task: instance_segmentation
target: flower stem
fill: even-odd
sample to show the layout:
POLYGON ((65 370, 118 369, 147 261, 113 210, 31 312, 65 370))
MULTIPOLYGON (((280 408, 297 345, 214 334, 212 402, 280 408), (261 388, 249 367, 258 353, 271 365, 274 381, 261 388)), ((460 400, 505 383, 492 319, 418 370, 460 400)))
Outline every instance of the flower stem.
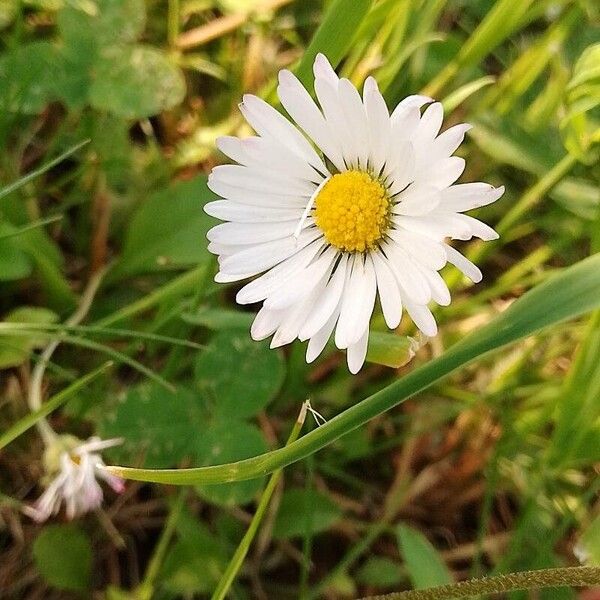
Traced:
MULTIPOLYGON (((32 412, 38 412, 42 407, 42 386, 44 374, 47 367, 54 352, 60 343, 61 339, 55 339, 47 345, 40 356, 40 358, 33 371, 29 385, 28 402, 29 407, 32 412)), ((91 276, 85 289, 81 297, 80 303, 77 309, 73 314, 64 324, 68 326, 74 326, 79 324, 86 316, 90 308, 96 293, 102 280, 104 270, 99 270, 91 276)), ((43 416, 36 424, 44 443, 48 445, 54 441, 56 434, 47 421, 43 416)))
MULTIPOLYGON (((231 586, 242 565, 267 509, 272 495, 276 488, 282 474, 281 468, 273 472, 262 494, 255 513, 246 532, 229 563, 225 572, 213 594, 210 600, 222 600, 226 597, 231 586)), ((286 446, 295 441, 298 437, 305 420, 307 409, 307 403, 304 403, 297 419, 286 443, 286 446)))
POLYGON ((566 567, 522 572, 469 580, 457 583, 425 589, 408 591, 370 597, 362 600, 448 600, 473 597, 482 594, 494 594, 513 591, 560 587, 580 587, 600 584, 600 567, 566 567))

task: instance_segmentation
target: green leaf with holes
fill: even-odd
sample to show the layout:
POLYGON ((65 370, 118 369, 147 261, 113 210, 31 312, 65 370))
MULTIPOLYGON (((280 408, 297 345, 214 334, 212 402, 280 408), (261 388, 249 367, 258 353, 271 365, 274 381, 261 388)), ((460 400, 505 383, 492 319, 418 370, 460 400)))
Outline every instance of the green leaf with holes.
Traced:
POLYGON ((266 342, 254 342, 246 331, 220 331, 214 336, 206 349, 198 355, 194 369, 197 388, 213 403, 216 418, 223 420, 232 419, 243 419, 254 415, 264 408, 275 396, 282 384, 284 376, 284 363, 278 351, 270 350, 266 342))

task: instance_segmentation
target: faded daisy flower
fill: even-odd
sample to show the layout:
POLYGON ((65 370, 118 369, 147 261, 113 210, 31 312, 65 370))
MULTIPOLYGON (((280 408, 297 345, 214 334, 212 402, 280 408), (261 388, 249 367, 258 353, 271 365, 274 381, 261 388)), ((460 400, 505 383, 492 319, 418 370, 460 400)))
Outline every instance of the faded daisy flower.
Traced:
POLYGON ((33 506, 26 507, 25 512, 36 521, 41 522, 58 513, 62 504, 65 506, 67 518, 72 519, 100 507, 103 497, 103 493, 98 480, 104 480, 116 493, 121 493, 124 488, 123 480, 107 472, 99 452, 122 443, 123 439, 114 439, 102 440, 98 437, 93 437, 84 442, 70 435, 57 436, 53 444, 48 446, 44 455, 44 466, 50 479, 45 491, 33 506))
POLYGON ((400 324, 403 307, 425 336, 435 336, 438 328, 427 303, 450 304, 450 292, 438 272, 449 261, 475 282, 481 281, 481 271, 446 242, 447 238, 467 240, 475 236, 487 241, 498 237, 494 229, 462 212, 495 202, 505 190, 482 183, 454 184, 464 170, 465 160, 453 156, 470 125, 456 125, 439 134, 443 118, 442 105, 424 96, 409 96, 390 115, 374 78, 366 79, 362 97, 348 79, 339 79, 325 56, 319 54, 314 62, 315 89, 320 108, 292 72, 284 70, 279 73, 278 96, 296 126, 257 96, 245 95, 239 109, 258 135, 250 138, 222 137, 217 143, 220 150, 238 164, 217 166, 209 177, 209 188, 224 199, 206 204, 205 212, 226 222, 209 230, 209 250, 219 256, 218 282, 231 282, 261 275, 243 287, 236 296, 239 304, 263 302, 250 331, 256 341, 273 335, 271 347, 278 347, 297 339, 309 341, 306 358, 309 363, 321 353, 333 333, 337 348, 346 350, 350 372, 359 372, 366 357, 370 320, 378 294, 385 321, 392 330, 400 324))

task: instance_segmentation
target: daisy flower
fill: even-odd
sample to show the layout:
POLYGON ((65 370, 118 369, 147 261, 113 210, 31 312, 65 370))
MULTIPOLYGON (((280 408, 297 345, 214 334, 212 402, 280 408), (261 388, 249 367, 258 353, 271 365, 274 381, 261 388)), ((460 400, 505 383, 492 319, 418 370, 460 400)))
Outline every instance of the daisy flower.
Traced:
POLYGON ((309 363, 319 355, 332 335, 338 349, 346 349, 349 371, 358 373, 366 357, 370 320, 378 297, 388 328, 398 327, 404 309, 425 336, 436 336, 437 326, 428 304, 449 305, 451 295, 439 272, 449 261, 476 283, 483 277, 479 269, 447 243, 448 239, 468 240, 475 236, 487 241, 498 237, 494 229, 463 212, 495 202, 505 190, 483 183, 454 184, 465 168, 465 159, 452 156, 471 126, 461 123, 439 134, 443 118, 442 105, 424 96, 408 96, 390 113, 373 77, 366 79, 362 97, 348 79, 338 77, 324 55, 317 55, 314 65, 316 104, 297 78, 287 69, 279 73, 278 97, 295 125, 267 103, 254 95, 245 95, 239 109, 258 135, 242 139, 224 136, 217 141, 218 148, 237 164, 216 166, 209 177, 209 188, 223 199, 206 204, 205 212, 226 222, 213 227, 208 234, 210 252, 217 254, 220 268, 215 281, 232 282, 260 275, 242 288, 235 299, 241 304, 263 302, 250 331, 256 341, 272 336, 271 348, 278 347, 297 339, 308 342, 306 358, 309 363))
POLYGON ((114 439, 102 440, 97 437, 93 437, 84 442, 72 436, 59 436, 55 443, 47 448, 44 457, 44 461, 47 472, 52 478, 45 491, 34 505, 26 508, 24 512, 40 523, 59 512, 61 504, 65 504, 67 519, 72 519, 100 507, 103 497, 103 493, 98 480, 105 481, 116 493, 121 493, 124 488, 123 480, 107 472, 104 468, 105 464, 98 452, 122 443, 123 439, 114 439))

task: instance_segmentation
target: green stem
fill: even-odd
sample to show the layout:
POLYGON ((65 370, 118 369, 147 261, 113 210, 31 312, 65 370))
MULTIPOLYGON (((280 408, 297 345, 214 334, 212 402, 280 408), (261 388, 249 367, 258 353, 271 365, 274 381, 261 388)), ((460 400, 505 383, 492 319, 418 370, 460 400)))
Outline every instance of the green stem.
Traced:
POLYGON ((179 0, 169 0, 168 5, 168 43, 171 48, 175 48, 178 36, 179 36, 179 15, 180 13, 179 0))
POLYGON ((178 277, 144 297, 95 322, 93 326, 100 327, 104 327, 136 315, 149 309, 166 299, 186 292, 193 288, 202 280, 206 267, 202 266, 185 273, 178 277))
POLYGON ((155 547, 151 559, 145 572, 143 580, 136 590, 135 594, 135 598, 139 600, 150 600, 153 595, 155 582, 166 555, 168 547, 174 533, 177 522, 184 506, 187 489, 183 488, 179 493, 175 501, 172 506, 158 542, 155 547))
POLYGON ((87 385, 93 380, 103 373, 114 364, 111 360, 93 371, 82 377, 60 392, 49 399, 36 411, 30 413, 15 423, 6 431, 0 437, 0 449, 3 448, 42 419, 49 415, 67 401, 76 392, 87 385))
POLYGON ((494 577, 475 579, 432 588, 395 593, 370 597, 362 600, 448 600, 471 597, 482 594, 495 594, 514 591, 561 587, 580 587, 600 584, 600 567, 570 567, 568 568, 556 568, 501 575, 494 577))
POLYGON ((122 477, 136 480, 179 485, 212 484, 243 480, 262 476, 306 457, 435 383, 458 368, 488 353, 525 337, 545 327, 585 313, 600 305, 600 284, 598 280, 600 269, 600 253, 565 269, 559 274, 528 292, 497 317, 450 348, 441 356, 416 369, 368 398, 352 406, 318 428, 288 446, 263 455, 228 464, 188 469, 168 469, 160 470, 108 467, 111 472, 122 477), (547 303, 550 296, 554 302, 547 303))
MULTIPOLYGON (((272 496, 282 475, 282 468, 274 471, 265 488, 262 494, 258 505, 256 511, 246 532, 229 563, 225 572, 213 594, 210 600, 223 600, 226 596, 232 584, 244 561, 266 511, 272 496)), ((307 408, 306 402, 302 408, 286 443, 286 447, 297 439, 305 420, 307 408)))

